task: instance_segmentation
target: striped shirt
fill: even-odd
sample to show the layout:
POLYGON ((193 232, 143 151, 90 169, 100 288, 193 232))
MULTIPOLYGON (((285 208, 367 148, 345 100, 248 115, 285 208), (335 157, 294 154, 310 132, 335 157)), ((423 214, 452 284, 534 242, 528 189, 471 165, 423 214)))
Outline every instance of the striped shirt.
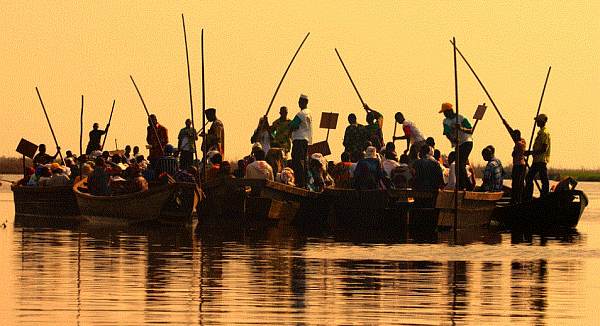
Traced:
POLYGON ((156 171, 156 175, 159 176, 163 173, 165 172, 169 174, 170 176, 174 176, 177 173, 178 169, 178 162, 176 158, 172 156, 162 156, 157 162, 156 171))
POLYGON ((497 158, 492 158, 487 164, 484 170, 483 179, 482 190, 489 192, 498 192, 503 190, 503 176, 504 172, 502 164, 497 158))

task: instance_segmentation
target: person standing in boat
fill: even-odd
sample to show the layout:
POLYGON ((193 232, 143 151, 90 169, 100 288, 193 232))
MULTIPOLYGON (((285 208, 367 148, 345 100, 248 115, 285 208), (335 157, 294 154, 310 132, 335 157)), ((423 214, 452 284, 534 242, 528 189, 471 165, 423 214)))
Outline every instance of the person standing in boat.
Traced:
POLYGON ((268 119, 265 115, 259 119, 258 125, 253 134, 250 140, 252 144, 256 143, 256 142, 260 143, 265 153, 268 153, 271 147, 272 138, 269 124, 268 119))
POLYGON ((271 144, 273 148, 281 148, 283 152, 285 158, 287 159, 289 153, 291 148, 291 131, 289 127, 291 120, 287 118, 288 112, 287 106, 282 106, 279 111, 280 115, 278 119, 274 121, 270 128, 272 139, 271 144))
POLYGON ((536 124, 540 128, 534 142, 532 151, 525 151, 525 156, 532 155, 533 157, 533 162, 529 171, 526 177, 526 184, 524 196, 526 200, 531 200, 533 193, 533 183, 536 175, 539 175, 542 185, 541 196, 546 196, 549 192, 549 181, 547 171, 547 163, 549 162, 551 145, 550 135, 546 127, 546 125, 548 118, 545 114, 540 114, 535 119, 536 124))
POLYGON ((306 186, 308 145, 312 144, 312 121, 311 112, 308 108, 308 97, 302 93, 299 98, 298 103, 300 110, 289 124, 289 127, 292 132, 292 168, 295 174, 297 186, 303 188, 306 186))
POLYGON ((190 119, 186 119, 185 123, 185 127, 180 130, 178 137, 178 148, 180 157, 179 162, 180 168, 184 170, 193 164, 194 155, 195 147, 195 141, 198 139, 196 130, 192 126, 192 122, 190 119))
POLYGON ((383 124, 383 115, 380 113, 372 109, 365 103, 364 108, 367 113, 366 117, 367 125, 365 128, 367 136, 367 141, 371 143, 371 146, 374 146, 378 153, 384 145, 384 139, 382 130, 383 124))
POLYGON ((156 115, 150 114, 148 121, 149 125, 147 128, 147 133, 146 140, 149 146, 149 154, 148 159, 150 162, 151 166, 155 166, 158 159, 164 155, 164 148, 168 143, 168 132, 167 128, 158 123, 156 115))
POLYGON ((466 166, 473 147, 473 137, 472 139, 473 130, 472 126, 468 120, 461 115, 457 115, 454 111, 451 103, 443 103, 439 112, 444 114, 445 118, 443 121, 443 133, 448 139, 459 154, 459 158, 457 163, 459 174, 459 190, 472 190, 474 186, 467 175, 466 166), (456 139, 456 132, 458 128, 458 139, 456 139), (458 124, 455 123, 458 119, 458 124))
POLYGON ((512 189, 511 194, 511 203, 520 203, 523 198, 523 192, 525 183, 526 167, 525 153, 526 149, 526 141, 521 136, 520 130, 511 128, 507 121, 503 119, 503 123, 509 132, 514 143, 514 145, 512 153, 513 163, 511 175, 511 185, 512 189))
POLYGON ((41 165, 43 165, 51 163, 55 160, 58 155, 60 151, 60 147, 57 147, 57 151, 55 155, 51 156, 50 155, 46 153, 46 145, 44 144, 40 144, 38 148, 38 152, 39 153, 34 156, 33 161, 34 166, 41 165))
POLYGON ((205 111, 207 121, 212 123, 208 131, 205 136, 201 131, 200 136, 204 138, 203 142, 202 149, 207 151, 215 150, 219 151, 222 157, 224 157, 224 126, 221 120, 218 119, 216 115, 216 108, 210 108, 205 111))
POLYGON ((89 133, 89 141, 86 148, 86 154, 88 155, 92 153, 93 151, 100 150, 102 149, 101 142, 101 137, 106 134, 109 128, 110 124, 107 124, 105 130, 100 130, 99 128, 99 124, 94 122, 93 127, 93 131, 92 129, 89 133))
POLYGON ((401 112, 397 112, 395 116, 396 122, 402 125, 404 136, 399 136, 393 137, 393 141, 398 140, 403 140, 403 139, 407 141, 407 150, 409 150, 409 157, 411 162, 416 160, 422 146, 426 145, 424 136, 416 126, 414 122, 405 119, 401 112))
POLYGON ((357 119, 355 114, 352 113, 348 115, 348 120, 349 124, 346 128, 343 140, 343 144, 346 153, 351 154, 357 152, 362 152, 365 150, 367 142, 366 135, 366 131, 364 126, 357 123, 357 119))

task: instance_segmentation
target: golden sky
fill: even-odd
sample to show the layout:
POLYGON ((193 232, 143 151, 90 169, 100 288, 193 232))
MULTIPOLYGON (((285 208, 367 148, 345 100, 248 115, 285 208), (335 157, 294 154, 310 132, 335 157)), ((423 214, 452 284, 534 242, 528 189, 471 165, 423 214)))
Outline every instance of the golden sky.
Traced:
MULTIPOLYGON (((146 116, 128 75, 133 74, 149 108, 169 130, 171 142, 176 144, 177 133, 190 112, 181 17, 185 13, 191 58, 195 113, 199 127, 201 114, 200 29, 205 28, 206 98, 208 107, 215 107, 226 128, 227 159, 242 158, 250 149, 250 137, 294 51, 307 32, 312 32, 292 67, 274 103, 270 119, 275 120, 279 105, 287 105, 295 114, 298 94, 307 93, 316 120, 324 110, 341 113, 338 128, 329 134, 334 159, 338 159, 347 115, 354 111, 364 121, 361 105, 333 50, 338 47, 365 101, 385 115, 384 136, 388 141, 393 132, 393 114, 401 110, 408 120, 413 120, 427 136, 433 136, 444 153, 450 148, 442 133, 442 116, 436 112, 443 101, 454 102, 452 47, 448 41, 455 35, 458 45, 482 79, 506 119, 528 139, 548 66, 553 67, 541 112, 550 115, 548 126, 552 136, 551 166, 600 168, 598 147, 600 115, 596 109, 600 85, 600 1, 517 1, 491 2, 469 1, 218 1, 0 1, 1 55, 3 68, 0 80, 4 128, 0 132, 0 155, 16 155, 14 150, 21 136, 37 143, 53 143, 34 89, 39 87, 62 148, 78 152, 80 96, 85 95, 85 135, 94 121, 105 125, 113 98, 117 102, 107 146, 113 150, 115 137, 120 145, 145 145, 146 116)), ((480 162, 480 150, 490 143, 496 146, 499 158, 509 164, 512 144, 490 103, 465 65, 459 61, 459 109, 471 118, 478 103, 487 102, 490 109, 476 131, 473 159, 480 162)), ((316 130, 315 140, 324 140, 326 130, 316 130)))

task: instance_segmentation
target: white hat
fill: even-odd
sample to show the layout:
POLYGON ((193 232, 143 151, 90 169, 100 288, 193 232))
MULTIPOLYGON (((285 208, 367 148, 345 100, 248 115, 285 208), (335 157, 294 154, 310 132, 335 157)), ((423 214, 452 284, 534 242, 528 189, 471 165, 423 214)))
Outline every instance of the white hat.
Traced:
POLYGON ((304 94, 300 94, 300 99, 308 100, 308 96, 304 94))
POLYGON ((372 146, 366 147, 365 158, 378 158, 376 148, 372 146))
POLYGON ((255 149, 261 149, 262 151, 263 147, 262 144, 259 142, 254 142, 256 143, 253 143, 252 147, 253 151, 255 149))

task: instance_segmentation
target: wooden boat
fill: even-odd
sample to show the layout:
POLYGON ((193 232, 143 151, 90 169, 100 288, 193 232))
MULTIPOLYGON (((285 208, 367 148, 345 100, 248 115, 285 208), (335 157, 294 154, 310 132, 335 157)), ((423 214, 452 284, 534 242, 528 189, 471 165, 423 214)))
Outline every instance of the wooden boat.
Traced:
POLYGON ((407 213, 411 203, 398 193, 394 194, 385 190, 360 190, 336 188, 325 189, 323 194, 328 200, 330 204, 328 219, 329 226, 335 229, 357 228, 361 229, 384 228, 393 228, 404 227, 406 224, 407 213))
POLYGON ((15 216, 26 217, 50 217, 60 219, 77 219, 80 212, 73 190, 71 186, 49 187, 32 187, 13 184, 11 188, 14 197, 15 211, 15 216))
POLYGON ((588 204, 588 199, 584 192, 580 190, 563 190, 565 191, 551 192, 546 196, 529 201, 513 205, 509 203, 503 203, 499 204, 494 213, 495 218, 505 227, 512 229, 516 228, 539 229, 572 228, 576 227, 584 211, 588 204))
MULTIPOLYGON (((454 228, 455 204, 455 192, 452 190, 441 190, 437 192, 415 192, 414 202, 409 210, 408 217, 408 224, 413 226, 430 227, 436 227, 442 229, 454 228)), ((491 222, 497 201, 501 199, 503 194, 502 192, 482 192, 458 191, 458 216, 456 228, 461 229, 477 227, 487 227, 491 222)), ((412 193, 408 192, 405 195, 410 197, 412 193)))
POLYGON ((206 182, 203 186, 203 191, 205 195, 205 200, 201 201, 198 209, 199 225, 216 225, 241 223, 264 224, 292 223, 298 225, 318 225, 324 222, 324 217, 314 213, 320 210, 320 194, 296 187, 261 179, 238 179, 230 177, 222 177, 206 182))
POLYGON ((96 196, 85 192, 87 179, 84 179, 73 186, 73 190, 82 216, 89 220, 93 220, 96 217, 106 218, 110 222, 132 224, 160 219, 159 218, 163 207, 172 195, 176 187, 175 183, 155 186, 146 191, 121 195, 109 196, 96 196))
POLYGON ((200 199, 201 191, 195 183, 177 182, 174 185, 174 189, 172 194, 163 208, 162 206, 160 217, 160 222, 166 224, 182 224, 191 225, 193 222, 193 212, 200 199))

